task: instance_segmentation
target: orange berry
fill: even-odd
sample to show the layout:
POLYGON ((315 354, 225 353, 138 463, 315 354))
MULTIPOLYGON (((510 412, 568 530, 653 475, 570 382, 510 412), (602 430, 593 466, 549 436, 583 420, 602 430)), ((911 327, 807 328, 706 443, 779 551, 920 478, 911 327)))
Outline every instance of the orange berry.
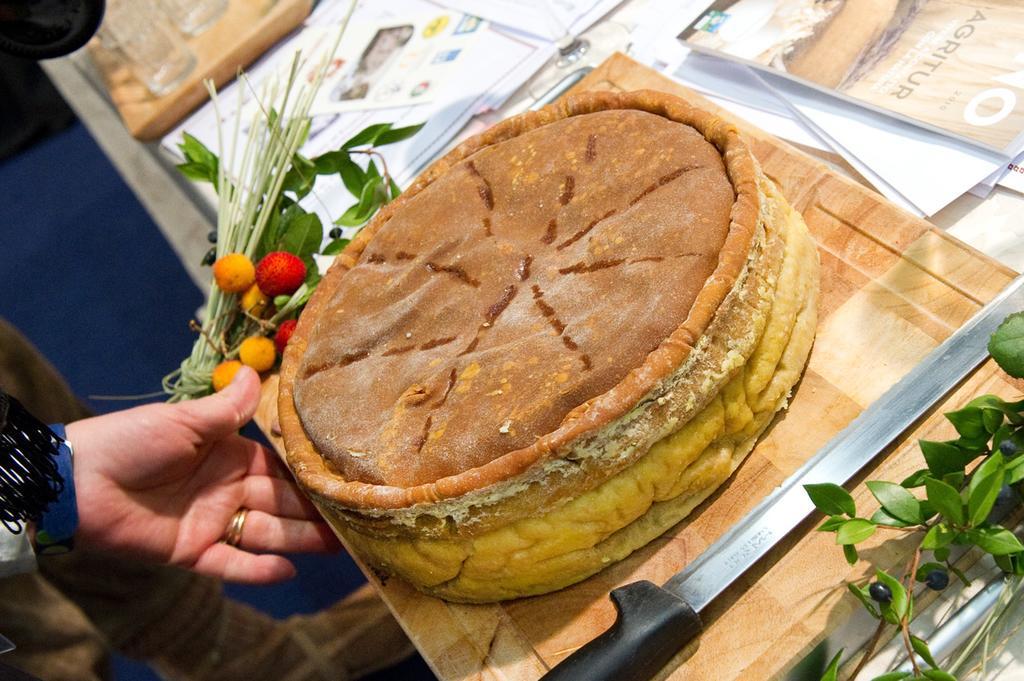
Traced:
POLYGON ((256 317, 260 317, 267 308, 270 302, 269 298, 263 293, 255 283, 246 290, 240 300, 240 306, 242 310, 256 317))
POLYGON ((252 368, 258 372, 266 371, 272 368, 276 359, 275 343, 269 338, 262 336, 251 336, 243 340, 239 348, 239 357, 242 363, 252 368))
POLYGON ((220 363, 212 372, 212 382, 214 390, 219 392, 230 384, 242 365, 242 363, 236 360, 228 360, 220 363))
POLYGON ((248 257, 240 253, 230 253, 218 259, 213 266, 213 273, 216 284, 221 290, 231 293, 241 293, 250 288, 255 282, 255 267, 248 257))

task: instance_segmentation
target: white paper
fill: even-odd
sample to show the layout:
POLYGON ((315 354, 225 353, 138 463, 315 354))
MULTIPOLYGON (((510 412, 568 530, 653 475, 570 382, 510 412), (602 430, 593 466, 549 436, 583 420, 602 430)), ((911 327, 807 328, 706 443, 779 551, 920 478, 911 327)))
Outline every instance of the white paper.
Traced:
POLYGON ((673 70, 669 64, 671 77, 712 100, 715 104, 771 134, 791 142, 822 151, 831 151, 831 147, 811 128, 795 117, 789 106, 755 77, 749 70, 726 61, 712 58, 686 50, 673 70))
POLYGON ((745 66, 699 53, 689 53, 677 71, 683 80, 706 90, 714 89, 725 98, 742 101, 752 106, 782 116, 778 107, 783 106, 824 139, 883 194, 904 207, 914 206, 914 212, 932 215, 975 186, 1004 164, 1005 159, 996 152, 980 149, 831 97, 778 76, 755 71, 745 66))
MULTIPOLYGON (((433 101, 415 105, 333 113, 313 117, 309 138, 301 152, 310 157, 337 148, 361 129, 376 123, 391 122, 396 128, 426 122, 421 132, 408 140, 382 148, 389 172, 403 188, 432 160, 441 152, 474 115, 498 106, 552 56, 553 48, 548 42, 488 25, 479 27, 480 37, 467 46, 458 72, 438 88, 433 101)), ((220 96, 221 113, 225 133, 232 131, 240 93, 243 101, 243 121, 256 105, 251 91, 290 64, 297 46, 310 39, 299 32, 281 43, 248 70, 252 88, 233 83, 222 89, 220 96)), ((325 225, 337 218, 355 201, 336 176, 320 176, 312 193, 303 200, 303 207, 318 214, 325 225)), ((393 0, 386 3, 362 3, 351 22, 375 26, 396 18, 426 12, 438 13, 438 6, 423 0, 393 0)), ((213 106, 206 104, 162 140, 162 146, 177 157, 182 132, 187 130, 218 154, 217 121, 213 106)), ((312 31, 325 30, 340 20, 347 6, 346 2, 324 2, 306 22, 312 31)), ((462 15, 453 15, 457 26, 462 15)))
MULTIPOLYGON (((682 48, 684 53, 676 58, 677 64, 661 64, 675 80, 699 92, 719 106, 771 134, 791 142, 822 151, 842 153, 841 146, 817 125, 799 115, 778 95, 757 78, 752 71, 743 66, 682 48)), ((923 212, 863 162, 847 152, 844 156, 853 168, 889 200, 916 216, 924 216, 923 212)))
POLYGON ((1024 194, 1024 154, 1016 158, 1013 162, 1007 165, 1006 171, 1002 178, 998 181, 998 185, 1024 194))
POLYGON ((339 47, 310 111, 313 115, 376 108, 391 108, 432 102, 447 82, 456 77, 474 43, 484 31, 487 22, 472 16, 436 9, 382 22, 352 24, 339 47))
POLYGON ((1018 156, 987 178, 971 192, 983 199, 996 185, 1024 194, 1024 149, 1018 156))
POLYGON ((757 74, 802 116, 816 125, 842 148, 838 150, 850 162, 852 156, 868 167, 928 216, 933 215, 1001 167, 1008 160, 999 153, 979 148, 889 117, 883 114, 843 102, 776 75, 761 72, 757 74))
POLYGON ((465 13, 482 17, 495 23, 522 31, 547 40, 559 40, 565 37, 577 36, 604 15, 616 7, 623 0, 436 0, 439 4, 465 13))

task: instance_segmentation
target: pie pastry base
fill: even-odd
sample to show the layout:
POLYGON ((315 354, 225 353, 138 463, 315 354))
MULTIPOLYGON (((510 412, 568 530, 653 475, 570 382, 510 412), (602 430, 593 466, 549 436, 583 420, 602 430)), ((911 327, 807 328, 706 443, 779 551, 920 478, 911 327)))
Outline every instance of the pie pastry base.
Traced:
POLYGON ((452 601, 485 602, 541 594, 573 584, 628 556, 684 518, 733 474, 777 412, 786 406, 789 393, 800 377, 815 336, 819 257, 801 216, 791 208, 772 183, 759 173, 766 251, 781 250, 776 270, 745 287, 756 300, 735 306, 754 320, 744 320, 757 336, 750 353, 721 352, 720 389, 680 429, 652 445, 648 452, 600 484, 541 513, 532 515, 515 514, 476 532, 446 538, 361 532, 358 525, 330 507, 323 507, 335 528, 377 570, 404 578, 423 591, 452 601))

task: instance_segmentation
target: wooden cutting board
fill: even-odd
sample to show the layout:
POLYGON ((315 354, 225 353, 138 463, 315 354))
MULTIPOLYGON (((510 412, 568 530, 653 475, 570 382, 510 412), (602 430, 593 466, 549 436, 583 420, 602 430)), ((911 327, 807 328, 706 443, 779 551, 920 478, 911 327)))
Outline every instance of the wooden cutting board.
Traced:
POLYGON ((196 65, 183 82, 171 92, 161 97, 154 96, 146 87, 115 54, 104 49, 96 38, 88 45, 89 53, 103 78, 113 102, 130 134, 137 139, 148 141, 161 137, 210 96, 203 82, 210 79, 219 87, 234 78, 238 70, 249 65, 303 21, 312 9, 313 0, 230 0, 225 13, 205 32, 186 41, 196 57, 196 65))
MULTIPOLYGON (((764 169, 805 218, 819 247, 822 267, 818 336, 807 369, 787 411, 781 415, 736 474, 683 522, 624 561, 575 586, 548 595, 491 605, 460 605, 426 597, 396 578, 383 583, 367 573, 440 679, 535 679, 612 623, 615 612, 606 594, 614 587, 642 578, 659 584, 686 565, 1010 281, 1015 273, 792 147, 737 120, 764 169)), ((769 679, 785 672, 858 607, 842 583, 866 575, 866 562, 850 568, 830 535, 813 532, 813 521, 798 531, 712 606, 701 641, 682 652, 666 675, 673 679, 769 679)), ((982 392, 1019 393, 990 361, 867 476, 872 479, 899 480, 924 465, 915 443, 917 438, 946 439, 954 435, 940 414, 982 392)), ((675 93, 711 110, 716 107, 692 92, 621 55, 614 55, 577 85, 577 90, 628 90, 650 88, 675 93)), ((903 565, 908 547, 880 531, 862 553, 881 567, 903 565)), ((268 381, 257 420, 270 427, 276 420, 276 376, 268 381)), ((853 492, 859 507, 869 514, 877 507, 862 484, 853 492)), ((848 652, 864 642, 848 642, 848 652)))

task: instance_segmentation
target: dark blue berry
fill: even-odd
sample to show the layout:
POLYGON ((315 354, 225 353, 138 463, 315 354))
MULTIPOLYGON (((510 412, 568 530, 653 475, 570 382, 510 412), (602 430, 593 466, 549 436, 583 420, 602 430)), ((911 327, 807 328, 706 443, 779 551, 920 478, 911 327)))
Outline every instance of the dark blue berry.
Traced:
POLYGON ((927 574, 925 580, 927 587, 933 590, 940 591, 946 588, 949 583, 949 574, 944 570, 938 569, 934 569, 927 574))
POLYGON ((211 247, 204 256, 201 262, 201 265, 206 266, 210 266, 215 262, 216 258, 216 249, 211 247))
POLYGON ((1021 448, 1017 443, 1010 439, 1007 439, 1000 442, 999 449, 1002 454, 1007 457, 1014 456, 1020 452, 1021 448))
POLYGON ((336 239, 341 238, 342 234, 342 229, 338 227, 333 227, 329 232, 329 238, 336 239))
POLYGON ((217 243, 217 241, 218 235, 216 230, 213 230, 208 233, 208 241, 211 243, 217 243))
POLYGON ((999 492, 994 503, 994 509, 993 513, 998 513, 1002 511, 1007 511, 1016 508, 1019 504, 1020 499, 1016 491, 1010 485, 1004 485, 999 492))
POLYGON ((892 593, 890 587, 880 582, 873 582, 869 588, 869 596, 875 601, 881 604, 886 604, 892 602, 892 593))

